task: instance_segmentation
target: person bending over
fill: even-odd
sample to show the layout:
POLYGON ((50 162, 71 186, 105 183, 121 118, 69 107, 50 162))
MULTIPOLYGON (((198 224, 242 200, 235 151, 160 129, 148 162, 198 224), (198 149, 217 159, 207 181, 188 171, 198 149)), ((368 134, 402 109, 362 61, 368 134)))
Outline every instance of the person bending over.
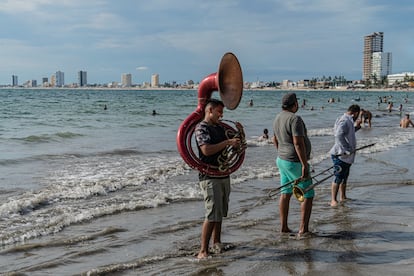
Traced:
POLYGON ((372 113, 368 110, 361 109, 360 112, 360 116, 361 122, 364 126, 367 123, 370 128, 371 128, 372 113))

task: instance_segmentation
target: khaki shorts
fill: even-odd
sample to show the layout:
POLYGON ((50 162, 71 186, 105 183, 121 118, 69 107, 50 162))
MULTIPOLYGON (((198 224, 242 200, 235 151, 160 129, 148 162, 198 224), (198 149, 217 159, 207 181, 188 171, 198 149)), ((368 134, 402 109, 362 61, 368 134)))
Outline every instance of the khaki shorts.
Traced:
POLYGON ((205 207, 205 219, 209 221, 216 222, 222 221, 223 217, 226 217, 228 212, 228 207, 230 191, 230 176, 225 178, 213 178, 201 181, 200 181, 199 185, 203 192, 205 207))

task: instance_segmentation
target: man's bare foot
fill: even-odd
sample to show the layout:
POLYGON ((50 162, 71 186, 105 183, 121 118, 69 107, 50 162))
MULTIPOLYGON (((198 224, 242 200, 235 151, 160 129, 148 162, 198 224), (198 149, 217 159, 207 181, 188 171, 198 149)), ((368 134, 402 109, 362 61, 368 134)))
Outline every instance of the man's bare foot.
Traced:
POLYGON ((332 200, 330 204, 331 207, 337 207, 338 206, 338 202, 334 200, 332 200))
POLYGON ((221 243, 215 243, 211 249, 209 251, 214 254, 219 254, 223 252, 224 250, 224 245, 221 243))
POLYGON ((300 232, 297 234, 297 238, 309 238, 315 235, 311 232, 307 231, 305 232, 300 232))
POLYGON ((199 252, 197 256, 197 260, 198 258, 199 260, 208 258, 209 256, 207 252, 199 252))
POLYGON ((291 233, 292 232, 291 229, 287 228, 283 229, 279 232, 284 233, 291 233))

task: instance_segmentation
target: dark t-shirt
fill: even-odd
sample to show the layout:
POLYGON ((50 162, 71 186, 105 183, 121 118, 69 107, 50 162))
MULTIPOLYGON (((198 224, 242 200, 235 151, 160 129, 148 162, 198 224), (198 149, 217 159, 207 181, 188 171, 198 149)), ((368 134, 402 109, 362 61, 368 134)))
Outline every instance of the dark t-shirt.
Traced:
POLYGON ((207 144, 216 144, 228 139, 226 136, 226 133, 224 127, 220 125, 209 125, 206 121, 202 121, 195 127, 195 136, 199 153, 199 157, 202 162, 215 166, 219 166, 218 158, 221 154, 221 151, 215 154, 210 156, 206 156, 201 152, 200 146, 207 144))
POLYGON ((306 154, 308 161, 310 158, 311 148, 311 144, 309 139, 307 135, 307 130, 305 125, 301 117, 292 112, 286 111, 281 111, 276 117, 274 121, 273 126, 274 132, 278 141, 278 154, 281 159, 294 162, 301 162, 296 152, 293 142, 293 136, 303 136, 306 149, 306 154))

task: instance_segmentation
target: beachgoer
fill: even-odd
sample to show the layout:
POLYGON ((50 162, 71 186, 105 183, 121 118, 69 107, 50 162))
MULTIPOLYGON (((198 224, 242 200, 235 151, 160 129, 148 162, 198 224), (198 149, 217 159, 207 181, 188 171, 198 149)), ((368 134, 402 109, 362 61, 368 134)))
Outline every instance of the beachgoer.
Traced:
POLYGON ((250 99, 249 104, 250 107, 253 106, 253 99, 250 99))
POLYGON ((392 112, 393 106, 393 102, 389 102, 388 106, 387 107, 388 112, 392 112))
POLYGON ((306 99, 303 99, 301 107, 304 108, 306 107, 306 99))
POLYGON ((157 115, 158 114, 155 109, 154 111, 153 109, 152 114, 153 115, 157 115))
POLYGON ((107 110, 107 105, 105 103, 104 108, 104 110, 107 110))
POLYGON ((408 113, 404 115, 406 116, 405 117, 401 119, 400 123, 400 127, 405 128, 409 127, 410 125, 414 127, 414 124, 410 118, 410 114, 408 113))
POLYGON ((360 119, 362 124, 365 125, 367 123, 370 128, 371 128, 372 113, 368 110, 361 109, 360 114, 360 119))
MULTIPOLYGON (((276 117, 273 124, 274 132, 273 142, 278 152, 278 156, 276 159, 276 164, 279 169, 280 175, 280 184, 283 185, 294 180, 299 180, 297 184, 302 190, 312 184, 312 180, 310 177, 310 167, 308 163, 311 151, 311 144, 307 134, 307 130, 304 122, 301 117, 295 114, 299 108, 297 99, 295 93, 290 93, 283 96, 282 101, 282 111, 276 117)), ((288 216, 290 199, 292 195, 292 187, 289 185, 281 189, 281 193, 279 205, 281 229, 280 232, 292 232, 288 225, 288 216)), ((299 235, 309 232, 309 222, 311 214, 314 194, 314 190, 312 189, 304 194, 305 199, 301 204, 301 221, 299 229, 299 235)))
MULTIPOLYGON (((230 191, 230 175, 220 176, 212 176, 200 173, 199 176, 199 183, 204 195, 205 211, 206 209, 204 224, 203 222, 201 237, 201 248, 197 256, 198 260, 208 257, 210 240, 212 237, 213 243, 213 249, 221 251, 222 248, 221 239, 222 218, 227 216, 230 191)), ((223 126, 219 124, 219 120, 223 115, 223 111, 224 105, 222 101, 215 99, 209 99, 205 107, 205 111, 204 119, 196 126, 195 131, 196 142, 199 152, 199 157, 202 162, 216 166, 218 166, 222 151, 229 146, 236 147, 241 147, 241 140, 237 138, 227 138, 226 131, 223 126)), ((236 123, 236 126, 239 131, 244 131, 240 123, 236 123)))
POLYGON ((360 107, 357 105, 352 105, 348 108, 347 112, 337 119, 334 126, 335 143, 330 152, 334 166, 339 167, 340 170, 336 169, 334 181, 332 182, 331 189, 331 201, 330 205, 334 207, 338 205, 337 197, 339 189, 340 193, 340 202, 347 200, 346 191, 346 187, 351 165, 352 165, 355 159, 356 141, 356 137, 355 132, 361 128, 361 120, 359 119, 360 107))
POLYGON ((268 134, 268 130, 266 127, 263 131, 263 133, 261 137, 260 136, 260 140, 268 140, 269 138, 268 134))

